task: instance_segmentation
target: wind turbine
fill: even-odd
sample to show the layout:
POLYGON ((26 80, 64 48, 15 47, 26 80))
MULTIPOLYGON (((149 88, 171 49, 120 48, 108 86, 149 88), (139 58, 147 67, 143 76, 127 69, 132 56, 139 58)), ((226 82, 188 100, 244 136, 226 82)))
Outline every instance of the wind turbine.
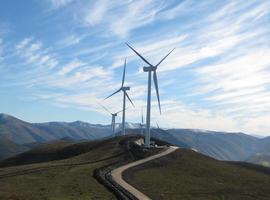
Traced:
POLYGON ((126 44, 127 46, 143 60, 148 66, 144 66, 143 69, 144 72, 148 72, 148 88, 147 103, 147 107, 146 126, 145 142, 145 146, 146 148, 150 148, 150 140, 151 138, 150 133, 151 135, 150 128, 151 109, 151 87, 152 71, 153 73, 153 78, 155 86, 156 93, 159 107, 160 115, 161 113, 161 109, 159 93, 157 76, 157 72, 156 71, 159 65, 171 54, 174 49, 172 50, 163 58, 155 65, 153 65, 149 62, 140 54, 133 48, 127 43, 126 44))
POLYGON ((130 102, 133 106, 134 108, 134 105, 127 92, 129 89, 130 91, 130 87, 126 86, 124 86, 125 80, 126 63, 126 58, 125 60, 123 72, 122 81, 121 87, 116 91, 107 97, 106 96, 105 100, 109 98, 117 93, 121 91, 123 92, 123 106, 122 123, 122 135, 125 135, 125 119, 126 103, 126 96, 130 102))
POLYGON ((142 109, 141 123, 138 125, 140 125, 141 133, 142 137, 144 134, 144 120, 143 111, 142 109))
POLYGON ((115 118, 116 118, 118 113, 122 112, 122 110, 115 113, 111 113, 105 106, 101 105, 100 105, 102 108, 110 114, 111 114, 112 118, 111 125, 112 132, 114 136, 116 136, 115 133, 115 118))
POLYGON ((161 129, 160 128, 157 122, 156 121, 157 129, 161 129))

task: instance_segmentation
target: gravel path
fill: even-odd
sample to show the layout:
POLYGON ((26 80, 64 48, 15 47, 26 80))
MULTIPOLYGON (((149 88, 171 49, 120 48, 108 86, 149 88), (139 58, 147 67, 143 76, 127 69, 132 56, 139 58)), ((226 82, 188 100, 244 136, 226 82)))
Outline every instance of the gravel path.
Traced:
POLYGON ((115 181, 121 186, 136 197, 137 199, 142 200, 150 200, 150 198, 132 186, 125 181, 122 177, 122 173, 126 170, 130 168, 144 163, 152 160, 169 154, 175 151, 175 150, 179 148, 175 146, 170 146, 168 149, 158 154, 136 161, 120 167, 113 170, 111 173, 113 180, 115 181))

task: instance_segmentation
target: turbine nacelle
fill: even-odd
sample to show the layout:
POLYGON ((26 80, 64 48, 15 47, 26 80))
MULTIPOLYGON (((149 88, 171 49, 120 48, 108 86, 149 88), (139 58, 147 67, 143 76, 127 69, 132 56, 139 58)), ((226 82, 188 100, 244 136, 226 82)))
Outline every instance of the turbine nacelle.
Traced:
POLYGON ((155 71, 157 68, 158 67, 152 66, 144 66, 143 69, 144 72, 155 71))
POLYGON ((126 91, 130 90, 130 87, 129 86, 125 86, 121 88, 121 90, 126 91))

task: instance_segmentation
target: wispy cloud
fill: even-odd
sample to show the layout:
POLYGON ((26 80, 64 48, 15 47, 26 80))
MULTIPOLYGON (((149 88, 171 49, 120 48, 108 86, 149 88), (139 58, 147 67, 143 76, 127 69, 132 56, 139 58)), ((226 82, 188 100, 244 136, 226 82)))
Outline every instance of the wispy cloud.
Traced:
POLYGON ((162 3, 150 0, 129 1, 125 2, 113 1, 102 0, 95 3, 95 4, 90 6, 84 19, 84 24, 86 25, 102 27, 104 31, 105 28, 108 33, 110 32, 118 36, 123 37, 127 36, 129 32, 133 30, 146 25, 154 21, 156 15, 163 7, 162 3))
POLYGON ((53 8, 56 9, 63 7, 67 5, 73 1, 74 0, 49 0, 52 5, 53 8))
POLYGON ((72 71, 73 70, 81 66, 85 65, 84 63, 77 59, 75 59, 63 67, 61 69, 59 72, 60 75, 65 75, 72 71))
POLYGON ((91 7, 91 8, 87 14, 85 18, 85 21, 86 25, 92 25, 90 26, 96 25, 104 20, 105 20, 106 15, 109 8, 109 4, 108 0, 99 0, 101 1, 96 1, 91 7))
POLYGON ((78 44, 84 39, 87 37, 87 34, 81 35, 72 34, 70 35, 69 35, 64 38, 60 41, 59 40, 58 45, 62 48, 64 48, 78 44))
POLYGON ((57 59, 53 58, 56 56, 52 55, 54 54, 48 53, 48 49, 44 49, 41 42, 37 41, 34 41, 33 38, 24 38, 20 43, 16 45, 16 48, 18 55, 27 60, 26 61, 26 62, 34 65, 40 67, 44 67, 51 68, 55 67, 58 63, 57 59))

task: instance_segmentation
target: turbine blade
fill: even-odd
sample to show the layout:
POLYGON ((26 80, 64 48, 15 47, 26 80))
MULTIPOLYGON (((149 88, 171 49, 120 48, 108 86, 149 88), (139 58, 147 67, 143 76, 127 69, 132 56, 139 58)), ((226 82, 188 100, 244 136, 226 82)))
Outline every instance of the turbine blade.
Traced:
POLYGON ((165 57, 160 60, 160 62, 155 66, 157 67, 171 54, 175 49, 175 48, 171 50, 165 57))
POLYGON ((158 123, 156 121, 157 128, 160 129, 158 123))
POLYGON ((134 107, 135 107, 132 101, 127 93, 125 93, 126 96, 130 102, 133 106, 134 107))
POLYGON ((145 62, 150 66, 152 66, 152 64, 151 64, 141 55, 133 48, 127 43, 125 44, 134 52, 145 62))
POLYGON ((98 103, 104 110, 111 114, 112 114, 106 107, 98 103))
POLYGON ((123 112, 123 110, 121 110, 115 113, 116 114, 123 112))
POLYGON ((125 81, 125 77, 126 65, 126 60, 125 58, 124 68, 123 72, 122 83, 121 87, 123 87, 125 81))
POLYGON ((160 115, 161 113, 161 107, 160 102, 159 91, 158 84, 157 75, 156 71, 154 71, 153 76, 155 87, 157 98, 159 107, 160 115))
MULTIPOLYGON (((123 112, 123 110, 121 110, 115 113, 116 114, 123 112)), ((128 107, 124 110, 128 110, 130 108, 128 107)))
POLYGON ((115 94, 121 91, 121 88, 119 89, 115 92, 110 95, 103 100, 105 100, 109 98, 115 94))

